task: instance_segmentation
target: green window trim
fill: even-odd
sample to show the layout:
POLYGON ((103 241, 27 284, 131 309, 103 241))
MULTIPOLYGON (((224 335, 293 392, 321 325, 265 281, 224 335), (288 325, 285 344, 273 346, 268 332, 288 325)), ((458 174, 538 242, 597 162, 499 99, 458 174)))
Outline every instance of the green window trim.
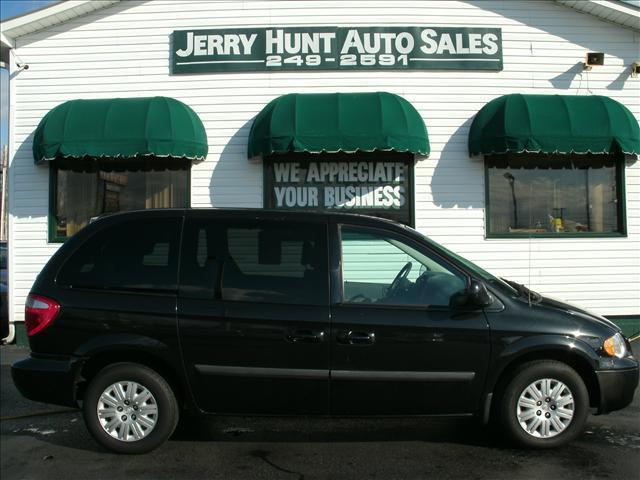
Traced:
POLYGON ((56 227, 56 214, 55 216, 57 197, 57 173, 58 167, 53 164, 50 164, 49 169, 49 201, 48 224, 48 243, 64 243, 68 237, 63 237, 56 235, 57 230, 56 227))
MULTIPOLYGON (((56 219, 57 189, 57 174, 59 167, 55 162, 49 163, 49 194, 48 217, 47 225, 48 227, 48 244, 59 244, 64 243, 70 236, 57 236, 56 219)), ((188 208, 191 206, 191 165, 189 165, 186 177, 186 203, 185 207, 188 208)))
MULTIPOLYGON (((489 181, 489 160, 492 156, 484 155, 484 177, 485 199, 485 214, 484 218, 485 228, 485 239, 489 240, 494 239, 529 239, 542 238, 565 239, 588 238, 628 238, 627 219, 626 196, 626 162, 625 155, 621 154, 617 154, 615 159, 616 165, 616 182, 619 199, 617 212, 619 220, 620 230, 617 232, 568 232, 556 233, 552 232, 544 233, 495 233, 491 232, 491 215, 489 181)), ((514 156, 526 156, 531 157, 537 154, 526 153, 524 154, 514 154, 514 156)))

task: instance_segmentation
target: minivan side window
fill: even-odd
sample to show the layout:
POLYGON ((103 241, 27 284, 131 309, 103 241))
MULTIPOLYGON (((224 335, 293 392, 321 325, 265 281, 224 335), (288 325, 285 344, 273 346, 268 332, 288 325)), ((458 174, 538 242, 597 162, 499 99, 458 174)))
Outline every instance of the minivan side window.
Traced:
POLYGON ((343 299, 344 303, 360 303, 394 305, 419 305, 439 307, 448 307, 453 296, 464 291, 467 284, 466 276, 449 265, 434 254, 427 254, 392 236, 377 231, 343 227, 341 231, 343 299))
POLYGON ((328 289, 326 225, 289 222, 282 224, 277 222, 251 223, 234 222, 226 225, 226 245, 223 251, 220 291, 222 300, 273 303, 322 305, 328 303, 328 289))
POLYGON ((328 296, 326 225, 289 222, 285 224, 275 222, 233 221, 211 218, 188 218, 184 227, 180 277, 180 295, 184 297, 238 301, 295 304, 326 304, 328 296))
POLYGON ((181 218, 152 218, 123 222, 101 230, 88 239, 79 249, 75 251, 59 271, 56 281, 59 285, 88 288, 132 290, 175 290, 177 285, 177 274, 179 239, 181 218))

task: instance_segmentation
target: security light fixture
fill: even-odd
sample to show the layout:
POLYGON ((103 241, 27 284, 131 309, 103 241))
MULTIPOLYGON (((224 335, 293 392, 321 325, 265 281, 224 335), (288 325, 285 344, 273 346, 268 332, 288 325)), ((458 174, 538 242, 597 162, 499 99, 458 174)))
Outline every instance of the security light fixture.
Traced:
POLYGON ((640 73, 640 60, 638 60, 631 65, 631 77, 633 78, 637 78, 640 73))
POLYGON ((584 64, 584 70, 590 71, 593 66, 600 66, 604 65, 604 53, 600 52, 588 52, 586 55, 586 60, 584 64))

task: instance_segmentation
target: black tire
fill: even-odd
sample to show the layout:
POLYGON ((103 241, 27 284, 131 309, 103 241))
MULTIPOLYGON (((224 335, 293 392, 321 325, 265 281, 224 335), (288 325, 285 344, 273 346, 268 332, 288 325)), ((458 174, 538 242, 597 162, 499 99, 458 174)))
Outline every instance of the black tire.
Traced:
POLYGON ((97 442, 109 450, 119 453, 130 454, 137 454, 146 453, 159 447, 172 435, 177 425, 179 417, 179 410, 177 401, 172 389, 162 376, 153 370, 143 365, 132 363, 116 363, 108 366, 101 370, 90 382, 85 392, 83 400, 83 414, 86 426, 97 442), (142 439, 131 441, 124 441, 113 437, 102 427, 97 413, 98 403, 103 392, 110 386, 118 382, 125 382, 127 381, 135 382, 147 389, 154 397, 157 408, 157 419, 154 427, 142 439))
POLYGON ((586 387, 580 375, 569 366, 561 362, 550 360, 543 360, 526 363, 519 367, 505 388, 498 408, 500 423, 503 430, 517 445, 529 448, 551 448, 560 446, 569 442, 582 432, 589 410, 589 395, 586 387), (570 389, 573 399, 573 417, 564 430, 554 436, 543 438, 537 437, 525 431, 518 421, 517 411, 519 398, 526 388, 534 382, 545 378, 554 379, 563 383, 570 389))

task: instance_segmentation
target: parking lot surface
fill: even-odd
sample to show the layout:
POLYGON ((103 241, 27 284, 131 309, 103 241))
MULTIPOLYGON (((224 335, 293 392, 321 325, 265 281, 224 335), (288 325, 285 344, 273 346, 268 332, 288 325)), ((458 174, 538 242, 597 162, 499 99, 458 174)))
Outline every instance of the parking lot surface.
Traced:
MULTIPOLYGON (((189 419, 181 424, 171 440, 159 449, 147 455, 123 456, 106 452, 89 436, 79 412, 26 400, 15 390, 10 375, 10 363, 28 355, 27 349, 4 345, 0 350, 0 411, 1 415, 0 468, 1 479, 155 479, 409 479, 444 478, 467 479, 592 479, 607 478, 621 480, 640 478, 640 399, 637 391, 632 405, 622 411, 599 417, 590 416, 584 433, 568 446, 552 450, 529 451, 512 448, 497 434, 468 419, 419 418, 415 419, 358 419, 221 417, 206 419, 189 419)), ((640 352, 640 341, 633 344, 636 357, 640 352)))

